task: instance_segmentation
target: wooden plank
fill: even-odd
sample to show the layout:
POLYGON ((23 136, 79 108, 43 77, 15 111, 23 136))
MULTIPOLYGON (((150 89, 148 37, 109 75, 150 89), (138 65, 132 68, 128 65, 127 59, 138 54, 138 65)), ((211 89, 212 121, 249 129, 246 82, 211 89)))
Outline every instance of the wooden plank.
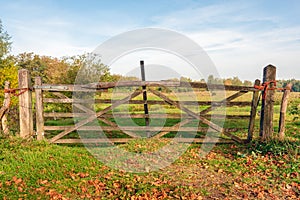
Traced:
MULTIPOLYGON (((250 114, 250 118, 248 127, 248 131, 247 142, 250 142, 252 140, 253 136, 254 129, 255 125, 255 118, 256 116, 259 98, 259 91, 254 91, 253 93, 251 109, 250 114)), ((255 82, 254 86, 259 86, 260 84, 260 80, 256 79, 255 82)))
POLYGON ((53 112, 49 113, 44 113, 44 117, 50 117, 59 118, 63 118, 78 117, 85 117, 89 116, 88 114, 84 113, 60 113, 53 112))
MULTIPOLYGON (((206 105, 210 105, 212 104, 218 106, 226 105, 227 106, 251 106, 251 102, 229 102, 211 101, 176 101, 174 102, 180 103, 184 105, 193 105, 197 106, 206 105)), ((111 104, 118 101, 119 100, 103 99, 97 99, 88 101, 86 100, 79 100, 81 99, 76 100, 67 98, 63 99, 48 98, 44 98, 43 101, 45 103, 91 103, 111 104)), ((166 103, 165 101, 155 100, 146 100, 148 101, 142 100, 131 100, 127 103, 130 104, 143 104, 147 103, 149 105, 155 105, 159 104, 160 105, 165 105, 166 103)))
MULTIPOLYGON (((152 118, 172 118, 176 119, 187 118, 195 118, 185 114, 168 113, 166 114, 150 114, 149 117, 152 118)), ((107 118, 128 118, 129 115, 130 117, 131 118, 144 118, 145 116, 145 114, 129 114, 131 115, 119 113, 114 113, 113 115, 111 114, 104 114, 103 116, 107 118)), ((251 116, 247 115, 224 115, 214 114, 213 117, 217 119, 217 118, 221 118, 221 119, 225 118, 230 119, 247 119, 251 116)), ((202 115, 202 117, 209 118, 211 118, 212 115, 208 114, 206 115, 202 115)), ((50 112, 49 114, 51 114, 50 112)))
MULTIPOLYGON (((49 113, 44 113, 44 117, 55 117, 59 118, 78 117, 85 117, 89 116, 85 113, 58 113, 53 112, 49 113)), ((176 119, 187 118, 194 118, 186 114, 167 113, 169 114, 150 114, 149 117, 152 118, 172 118, 176 119)), ((128 116, 131 118, 145 118, 145 114, 129 114, 116 113, 112 114, 103 114, 102 116, 106 118, 128 118, 128 116)), ((247 119, 251 117, 248 115, 222 115, 214 114, 213 117, 217 119, 218 118, 224 119, 222 118, 231 119, 247 119)), ((208 115, 201 115, 206 118, 211 118, 211 115, 207 114, 208 115)))
POLYGON ((179 104, 178 104, 166 96, 154 90, 150 89, 148 90, 152 92, 152 93, 161 98, 170 104, 175 106, 185 112, 189 115, 197 119, 211 127, 213 129, 220 132, 229 137, 235 141, 240 143, 244 143, 244 141, 239 138, 238 137, 231 134, 225 131, 224 130, 223 128, 217 125, 196 113, 179 104))
MULTIPOLYGON (((43 101, 45 103, 72 103, 75 101, 72 99, 68 99, 70 98, 64 99, 49 98, 44 98, 43 101)), ((85 101, 83 100, 79 103, 83 103, 85 101)))
POLYGON ((40 86, 34 86, 34 89, 42 89, 44 91, 53 91, 66 92, 70 91, 70 92, 74 91, 81 92, 107 92, 107 89, 93 89, 91 88, 89 89, 83 86, 86 86, 84 85, 65 84, 43 84, 40 86))
MULTIPOLYGON (((43 140, 44 138, 44 117, 43 112, 44 114, 43 103, 43 96, 42 89, 35 88, 36 106, 36 126, 37 140, 43 140)), ((41 77, 35 77, 35 85, 38 86, 42 85, 42 81, 41 77)))
MULTIPOLYGON (((209 107, 201 111, 200 114, 201 115, 207 114, 209 112, 217 108, 218 107, 223 106, 227 106, 225 105, 230 104, 229 102, 243 95, 249 91, 240 91, 224 99, 223 100, 213 104, 209 107)), ((232 101, 231 103, 233 103, 232 101)))
POLYGON ((255 91, 258 89, 252 88, 254 87, 244 86, 236 86, 232 85, 214 84, 210 84, 209 87, 209 89, 206 83, 194 82, 181 82, 180 86, 182 87, 186 87, 201 88, 203 89, 216 91, 219 90, 224 91, 222 90, 231 91, 255 91))
MULTIPOLYGON (((269 141, 273 136, 273 123, 274 103, 274 97, 275 91, 273 90, 266 90, 268 91, 263 91, 262 98, 261 116, 261 120, 260 135, 262 140, 265 141, 269 141)), ((263 79, 263 83, 268 83, 268 82, 276 80, 276 67, 271 65, 269 65, 264 68, 263 79)), ((274 86, 274 82, 269 85, 269 88, 272 88, 274 86)))
MULTIPOLYGON (((11 94, 9 92, 5 92, 7 93, 4 93, 4 98, 3 105, 0 110, 0 118, 2 126, 2 130, 4 135, 7 136, 9 135, 9 125, 7 117, 7 113, 9 110, 10 105, 11 101, 11 94)), ((4 89, 8 90, 9 88, 10 90, 10 83, 9 81, 5 81, 4 89)))
POLYGON ((292 84, 291 83, 287 85, 285 89, 282 97, 280 113, 279 124, 279 138, 280 140, 284 140, 285 134, 285 125, 286 113, 288 102, 289 95, 292 88, 292 84))
POLYGON ((94 89, 105 89, 119 87, 137 87, 148 86, 155 87, 159 86, 174 87, 178 87, 180 86, 180 82, 164 81, 120 81, 118 82, 106 82, 94 83, 83 86, 83 88, 94 89))
MULTIPOLYGON (((82 88, 93 89, 104 89, 118 87, 139 87, 143 86, 154 87, 162 86, 169 87, 188 87, 208 90, 208 87, 206 83, 198 82, 189 82, 169 81, 121 81, 119 82, 105 82, 89 84, 84 86, 82 86, 82 88)), ((209 90, 224 90, 224 89, 228 91, 256 91, 257 89, 247 86, 237 86, 218 84, 210 84, 209 86, 209 90)))
MULTIPOLYGON (((125 130, 128 131, 161 131, 176 132, 179 130, 177 126, 165 127, 160 127, 132 126, 121 126, 117 127, 109 126, 82 126, 78 128, 75 130, 95 131, 95 130, 110 131, 121 131, 125 130)), ((200 132, 204 132, 208 131, 208 127, 182 127, 181 126, 180 131, 185 132, 190 132, 195 131, 200 132)), ((68 130, 72 128, 75 128, 75 126, 45 126, 45 130, 47 131, 54 130, 68 130)), ((243 128, 224 128, 225 131, 232 132, 236 132, 242 130, 246 130, 243 128)))
POLYGON ((95 114, 97 115, 93 115, 86 119, 81 121, 78 123, 73 127, 60 133, 52 138, 50 141, 52 143, 64 136, 68 134, 90 122, 94 120, 98 117, 99 117, 104 114, 110 111, 116 107, 126 102, 142 93, 142 91, 141 90, 137 90, 131 94, 127 97, 124 98, 118 102, 112 105, 97 113, 95 114))
MULTIPOLYGON (((137 140, 133 138, 112 138, 108 139, 104 138, 106 139, 60 139, 54 142, 54 143, 59 144, 73 144, 84 143, 88 144, 97 143, 126 143, 133 140, 137 140)), ((219 139, 215 142, 212 142, 206 141, 202 138, 169 138, 171 139, 164 138, 163 141, 175 142, 182 143, 199 143, 212 144, 210 143, 216 144, 214 143, 221 144, 228 144, 235 143, 231 140, 225 139, 219 139)))
MULTIPOLYGON (((19 108, 20 128, 20 137, 23 138, 27 138, 30 136, 34 135, 33 127, 33 123, 32 102, 32 91, 28 90, 20 95, 19 96, 19 108)), ((31 88, 31 80, 29 71, 25 69, 22 69, 18 71, 18 80, 19 88, 22 88, 27 89, 31 88)))

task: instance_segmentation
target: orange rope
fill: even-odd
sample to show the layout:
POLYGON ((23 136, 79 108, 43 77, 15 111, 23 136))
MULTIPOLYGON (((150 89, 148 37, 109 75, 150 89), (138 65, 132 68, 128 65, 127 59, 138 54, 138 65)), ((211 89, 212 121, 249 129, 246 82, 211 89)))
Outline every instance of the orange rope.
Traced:
POLYGON ((17 97, 18 96, 26 92, 27 91, 32 90, 29 88, 18 88, 14 89, 4 89, 4 93, 8 93, 12 94, 12 95, 17 97), (16 92, 19 91, 18 93, 16 92))
POLYGON ((276 80, 274 80, 266 82, 261 85, 255 85, 254 88, 259 90, 263 91, 263 94, 262 99, 265 99, 266 97, 267 91, 270 90, 277 90, 282 91, 286 89, 284 88, 276 88, 276 84, 277 84, 276 80), (273 84, 273 87, 269 87, 270 84, 273 84))

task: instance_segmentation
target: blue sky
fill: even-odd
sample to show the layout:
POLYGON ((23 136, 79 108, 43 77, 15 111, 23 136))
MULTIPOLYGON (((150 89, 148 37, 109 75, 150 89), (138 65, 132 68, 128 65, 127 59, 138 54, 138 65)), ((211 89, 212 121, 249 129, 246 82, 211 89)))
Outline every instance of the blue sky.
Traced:
POLYGON ((12 53, 17 54, 23 52, 34 52, 38 54, 60 57, 67 55, 74 55, 92 51, 101 43, 115 35, 138 28, 152 27, 165 28, 180 32, 197 42, 208 54, 216 66, 221 77, 227 77, 238 76, 243 79, 253 80, 261 77, 263 65, 274 64, 278 69, 278 78, 293 78, 300 79, 300 2, 296 0, 278 1, 266 1, 262 0, 246 1, 225 1, 218 0, 208 1, 174 0, 145 0, 119 1, 115 0, 109 1, 85 1, 49 0, 42 1, 28 0, 0 1, 0 18, 5 28, 12 37, 13 44, 12 53))

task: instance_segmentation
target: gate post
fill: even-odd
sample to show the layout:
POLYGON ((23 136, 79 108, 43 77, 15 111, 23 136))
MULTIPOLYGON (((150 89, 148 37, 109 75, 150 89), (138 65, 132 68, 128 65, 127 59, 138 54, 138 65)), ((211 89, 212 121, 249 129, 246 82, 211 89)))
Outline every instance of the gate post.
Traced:
MULTIPOLYGON (((5 92, 4 95, 3 107, 0 110, 0 119, 2 123, 2 127, 3 133, 6 137, 7 136, 9 135, 9 126, 7 116, 7 112, 8 112, 11 101, 11 94, 9 92, 5 92)), ((9 90, 10 88, 10 83, 9 81, 5 81, 5 84, 4 89, 9 90)))
MULTIPOLYGON (((252 102, 251 104, 250 119, 248 129, 248 133, 247 142, 249 142, 251 141, 253 137, 253 133, 255 124, 255 120, 257 109, 259 98, 259 90, 253 92, 252 102)), ((254 86, 259 86, 260 84, 260 80, 256 78, 254 86)))
POLYGON ((286 113, 288 101, 289 95, 292 88, 292 84, 290 82, 285 88, 284 93, 282 97, 281 107, 280 111, 279 126, 279 131, 278 129, 279 134, 279 138, 280 140, 284 140, 285 134, 285 123, 286 113))
POLYGON ((275 91, 273 90, 268 90, 268 88, 271 88, 275 86, 274 82, 271 82, 276 80, 276 67, 272 65, 269 65, 264 68, 263 73, 263 84, 265 85, 265 89, 262 93, 262 105, 261 109, 260 130, 260 136, 263 141, 269 141, 272 137, 273 139, 273 123, 274 103, 274 97, 275 91))
POLYGON ((29 71, 25 69, 22 69, 18 71, 18 82, 20 90, 19 101, 19 107, 20 127, 20 137, 22 138, 26 138, 30 136, 34 135, 33 126, 32 104, 31 80, 29 71))
MULTIPOLYGON (((37 140, 43 140, 44 138, 44 124, 43 107, 43 98, 42 89, 40 88, 35 88, 36 104, 36 124, 37 140)), ((42 81, 41 77, 36 77, 35 80, 35 86, 40 86, 42 85, 42 81)))

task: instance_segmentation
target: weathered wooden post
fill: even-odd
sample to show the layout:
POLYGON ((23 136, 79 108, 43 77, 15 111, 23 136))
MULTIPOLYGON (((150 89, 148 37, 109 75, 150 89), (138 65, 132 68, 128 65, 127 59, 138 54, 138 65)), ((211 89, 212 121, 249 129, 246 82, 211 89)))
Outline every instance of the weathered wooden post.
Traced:
MULTIPOLYGON (((247 142, 250 142, 252 140, 253 136, 254 128, 255 124, 255 120, 257 109, 259 98, 259 90, 257 90, 253 92, 252 102, 251 104, 250 119, 248 129, 248 133, 247 142)), ((260 80, 256 79, 255 82, 254 86, 259 86, 260 84, 260 80)))
POLYGON ((35 80, 35 86, 38 86, 35 88, 36 104, 36 126, 37 140, 43 140, 44 138, 44 124, 43 107, 43 97, 42 90, 39 86, 43 85, 42 84, 42 80, 41 77, 36 77, 35 80))
POLYGON ((19 101, 19 107, 20 127, 20 137, 22 138, 26 138, 33 135, 34 134, 33 127, 32 103, 32 93, 30 89, 31 87, 31 80, 29 71, 25 69, 22 69, 18 71, 18 81, 20 90, 19 101))
MULTIPOLYGON (((9 127, 7 118, 7 114, 6 114, 9 109, 9 108, 11 101, 11 96, 10 92, 5 91, 4 96, 3 107, 1 109, 0 113, 0 117, 2 124, 2 126, 3 134, 7 136, 8 134, 9 136, 9 127)), ((9 81, 5 81, 5 84, 4 89, 7 90, 11 89, 10 88, 10 83, 9 81)))
POLYGON ((289 96, 292 86, 292 84, 291 83, 286 86, 282 97, 281 106, 279 122, 279 138, 280 140, 284 140, 285 134, 285 123, 286 113, 288 101, 289 96))
POLYGON ((275 90, 269 90, 269 89, 274 87, 274 85, 276 78, 276 67, 272 65, 269 65, 264 68, 263 73, 263 83, 265 88, 263 92, 262 93, 262 105, 261 109, 260 130, 260 134, 262 141, 266 141, 270 140, 273 136, 273 123, 274 103, 274 96, 275 90))

